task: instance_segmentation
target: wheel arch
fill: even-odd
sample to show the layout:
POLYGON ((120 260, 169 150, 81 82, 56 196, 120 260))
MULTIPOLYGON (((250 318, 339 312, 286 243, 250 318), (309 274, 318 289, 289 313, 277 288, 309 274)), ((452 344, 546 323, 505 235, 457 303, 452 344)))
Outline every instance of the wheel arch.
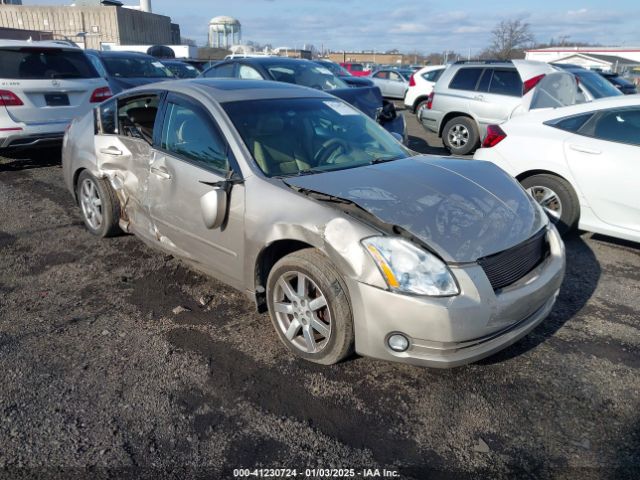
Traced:
POLYGON ((256 305, 259 312, 262 313, 267 311, 266 290, 267 279, 272 268, 283 257, 297 251, 308 248, 316 248, 315 246, 302 240, 290 239, 279 239, 265 246, 259 253, 256 259, 254 274, 255 292, 256 305))
POLYGON ((528 170, 521 173, 514 177, 520 182, 529 177, 536 175, 544 174, 551 175, 555 176, 567 182, 574 190, 576 190, 571 180, 560 174, 554 171, 542 169, 531 169, 533 170, 528 170))
POLYGON ((458 112, 448 112, 443 118, 440 124, 439 132, 438 133, 439 137, 442 137, 443 131, 447 123, 452 119, 458 117, 466 117, 474 121, 479 133, 479 126, 478 122, 474 116, 468 113, 458 112))

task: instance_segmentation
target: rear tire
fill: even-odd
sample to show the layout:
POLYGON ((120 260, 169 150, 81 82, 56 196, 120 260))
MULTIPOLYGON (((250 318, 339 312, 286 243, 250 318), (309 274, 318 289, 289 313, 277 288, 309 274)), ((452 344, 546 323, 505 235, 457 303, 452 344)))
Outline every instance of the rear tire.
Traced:
POLYGON ((579 201, 575 192, 571 185, 563 179, 555 175, 549 174, 537 174, 526 178, 521 181, 521 185, 526 189, 543 208, 551 220, 555 225, 561 235, 564 235, 577 227, 580 213, 579 201))
POLYGON ((113 189, 107 180, 93 176, 88 170, 83 170, 78 177, 76 188, 78 202, 80 206, 83 219, 85 225, 90 232, 96 236, 105 237, 115 236, 122 233, 118 223, 120 218, 120 203, 113 189))
POLYGON ((352 312, 346 284, 337 270, 327 257, 317 250, 309 248, 297 251, 284 257, 277 262, 270 271, 267 283, 267 299, 270 316, 275 329, 282 343, 297 356, 309 361, 326 365, 338 363, 353 352, 354 336, 352 312), (300 289, 300 281, 305 286, 300 289))
POLYGON ((424 99, 420 101, 415 105, 414 112, 418 121, 421 121, 421 112, 426 109, 428 101, 428 99, 424 99))
POLYGON ((442 133, 443 142, 447 149, 454 155, 467 155, 474 151, 479 145, 479 135, 477 126, 474 120, 468 117, 461 116, 451 119, 446 123, 442 133))

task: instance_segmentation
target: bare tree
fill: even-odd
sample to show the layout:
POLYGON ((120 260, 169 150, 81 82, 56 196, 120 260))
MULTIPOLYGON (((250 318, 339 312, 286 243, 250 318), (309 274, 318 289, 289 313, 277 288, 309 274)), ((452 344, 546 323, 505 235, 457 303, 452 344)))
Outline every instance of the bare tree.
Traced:
POLYGON ((489 51, 497 58, 503 60, 507 60, 518 57, 521 57, 523 48, 534 41, 534 37, 530 29, 530 25, 517 17, 517 19, 501 20, 492 31, 492 41, 489 51))

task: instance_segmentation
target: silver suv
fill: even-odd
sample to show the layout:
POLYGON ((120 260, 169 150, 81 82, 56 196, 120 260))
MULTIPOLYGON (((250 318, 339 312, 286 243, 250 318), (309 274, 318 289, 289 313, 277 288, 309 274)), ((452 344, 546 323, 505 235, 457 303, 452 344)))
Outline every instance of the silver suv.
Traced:
POLYGON ((419 114, 419 119, 425 128, 439 135, 448 149, 455 155, 469 154, 477 148, 481 139, 485 135, 487 125, 501 123, 507 120, 523 102, 523 97, 532 95, 535 86, 547 74, 552 73, 556 70, 547 63, 521 60, 511 61, 465 61, 457 62, 448 67, 437 82, 426 106, 419 114))

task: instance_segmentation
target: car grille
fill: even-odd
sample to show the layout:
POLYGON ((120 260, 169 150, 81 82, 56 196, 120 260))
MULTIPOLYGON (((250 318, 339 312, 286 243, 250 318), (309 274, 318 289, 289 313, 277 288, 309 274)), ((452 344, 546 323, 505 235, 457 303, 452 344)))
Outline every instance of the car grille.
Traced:
POLYGON ((485 257, 478 260, 479 265, 482 267, 490 282, 494 290, 497 290, 512 284, 526 275, 544 260, 550 251, 546 237, 546 229, 543 229, 527 240, 509 249, 490 256, 485 257))

